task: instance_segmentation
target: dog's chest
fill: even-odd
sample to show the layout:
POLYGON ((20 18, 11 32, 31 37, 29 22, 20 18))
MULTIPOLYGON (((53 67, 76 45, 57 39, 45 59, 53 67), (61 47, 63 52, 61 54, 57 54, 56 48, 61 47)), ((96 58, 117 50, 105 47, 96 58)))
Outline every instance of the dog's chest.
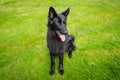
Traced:
POLYGON ((55 33, 51 34, 53 33, 48 32, 47 37, 47 44, 50 52, 55 53, 64 53, 65 49, 64 51, 64 43, 60 41, 59 37, 57 37, 55 33))

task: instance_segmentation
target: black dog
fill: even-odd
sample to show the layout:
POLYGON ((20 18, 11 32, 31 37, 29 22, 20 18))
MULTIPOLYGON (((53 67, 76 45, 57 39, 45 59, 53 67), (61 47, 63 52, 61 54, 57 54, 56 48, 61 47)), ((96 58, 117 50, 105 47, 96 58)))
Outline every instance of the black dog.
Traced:
POLYGON ((50 52, 51 64, 51 68, 49 74, 50 72, 50 76, 51 75, 55 73, 55 56, 59 56, 59 73, 62 74, 64 73, 63 65, 63 61, 64 53, 67 52, 68 52, 68 57, 71 58, 72 56, 72 51, 75 50, 76 47, 73 43, 75 38, 73 37, 75 36, 69 35, 68 36, 68 32, 66 26, 67 15, 68 15, 70 10, 69 8, 65 11, 60 14, 57 14, 53 7, 50 7, 49 9, 48 22, 47 27, 48 25, 47 38, 47 45, 50 52))

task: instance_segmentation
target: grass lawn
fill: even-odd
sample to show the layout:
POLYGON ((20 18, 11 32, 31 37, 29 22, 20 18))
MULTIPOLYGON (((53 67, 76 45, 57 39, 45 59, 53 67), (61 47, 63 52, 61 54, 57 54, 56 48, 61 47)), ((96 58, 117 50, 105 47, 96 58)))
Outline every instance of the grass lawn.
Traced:
POLYGON ((50 1, 44 0, 0 0, 0 80, 120 80, 120 0, 55 0, 48 0, 50 1), (75 45, 76 43, 77 49, 77 50, 73 52, 73 56, 72 59, 67 58, 69 57, 65 53, 64 63, 64 67, 65 71, 64 75, 60 75, 58 72, 58 58, 56 58, 56 70, 54 75, 52 76, 49 75, 50 63, 49 53, 47 48, 46 39, 47 25, 46 27, 47 21, 48 11, 50 6, 54 7, 58 13, 63 11, 70 7, 70 13, 68 17, 68 20, 67 27, 69 31, 69 34, 73 34, 76 38, 75 45))

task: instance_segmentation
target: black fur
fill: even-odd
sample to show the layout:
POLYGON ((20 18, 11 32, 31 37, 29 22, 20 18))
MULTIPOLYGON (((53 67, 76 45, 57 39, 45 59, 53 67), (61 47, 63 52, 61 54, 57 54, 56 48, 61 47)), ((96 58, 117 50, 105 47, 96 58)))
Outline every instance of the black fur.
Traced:
POLYGON ((50 7, 49 10, 48 18, 48 22, 47 27, 48 25, 47 38, 47 44, 50 54, 51 64, 50 73, 49 71, 50 75, 51 75, 55 73, 55 57, 58 56, 59 56, 59 73, 62 74, 64 73, 63 64, 64 53, 67 52, 68 52, 68 57, 71 58, 72 56, 72 51, 75 50, 76 47, 73 43, 75 39, 74 36, 70 35, 68 35, 68 32, 66 26, 67 15, 68 15, 70 10, 69 8, 65 11, 59 14, 57 14, 53 7, 50 7), (62 41, 60 37, 60 35, 64 35, 65 37, 65 41, 62 41))

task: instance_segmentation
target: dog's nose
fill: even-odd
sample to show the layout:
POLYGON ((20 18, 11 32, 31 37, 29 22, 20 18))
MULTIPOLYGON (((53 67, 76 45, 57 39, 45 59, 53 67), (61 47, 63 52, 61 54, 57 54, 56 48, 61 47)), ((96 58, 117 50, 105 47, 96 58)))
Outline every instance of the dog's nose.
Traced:
POLYGON ((68 31, 64 31, 64 34, 68 34, 68 31))

